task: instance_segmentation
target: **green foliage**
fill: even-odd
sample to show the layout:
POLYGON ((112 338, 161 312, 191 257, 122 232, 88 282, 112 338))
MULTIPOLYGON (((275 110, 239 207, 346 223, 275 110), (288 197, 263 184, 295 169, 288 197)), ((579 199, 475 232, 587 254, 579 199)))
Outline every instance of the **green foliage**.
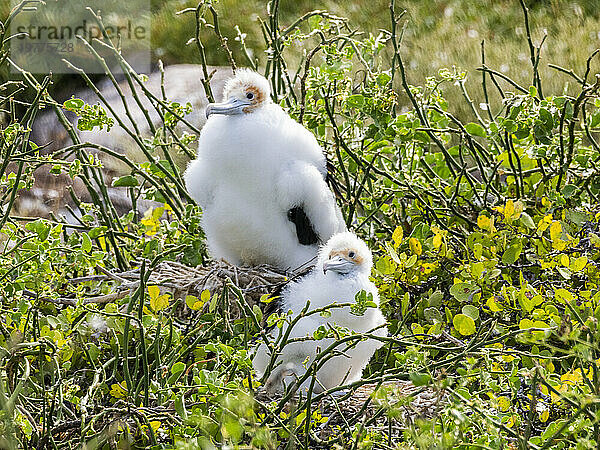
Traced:
POLYGON ((74 112, 78 116, 77 127, 80 131, 90 131, 97 127, 101 130, 105 127, 108 132, 114 124, 114 120, 108 117, 105 110, 98 105, 90 106, 80 99, 72 98, 64 102, 63 109, 74 112))
MULTIPOLYGON (((311 391, 286 410, 287 397, 323 363, 365 337, 329 323, 303 338, 329 342, 280 401, 264 404, 253 397, 260 383, 251 369, 252 348, 261 342, 276 351, 294 340, 288 337, 298 319, 284 313, 265 316, 232 282, 219 294, 207 291, 183 298, 149 281, 159 262, 171 259, 194 267, 206 261, 199 211, 187 194, 175 157, 193 157, 191 145, 198 130, 185 119, 191 107, 151 96, 141 75, 128 72, 136 97, 144 96, 162 119, 160 126, 149 125, 153 136, 140 136, 123 117, 108 117, 106 101, 94 106, 73 98, 60 106, 48 91, 48 76, 41 82, 23 70, 19 82, 8 84, 0 102, 9 112, 7 124, 0 129, 2 160, 0 164, 0 290, 2 317, 0 321, 0 446, 9 448, 55 446, 186 448, 244 447, 355 448, 504 448, 590 448, 600 443, 599 405, 600 234, 599 179, 600 83, 587 73, 570 72, 572 89, 544 92, 534 41, 522 40, 531 53, 530 84, 523 85, 486 66, 481 68, 483 108, 470 100, 468 74, 455 68, 438 70, 419 87, 408 82, 397 11, 392 3, 391 21, 379 34, 356 34, 342 18, 319 10, 281 27, 277 0, 260 23, 265 41, 252 46, 268 57, 263 67, 272 85, 273 97, 318 137, 336 168, 344 217, 348 225, 368 241, 375 254, 374 281, 378 284, 390 334, 357 385, 409 379, 415 387, 445 391, 448 401, 434 418, 403 422, 407 397, 384 384, 371 397, 379 412, 374 416, 344 417, 348 424, 323 440, 315 433, 329 421, 315 405, 324 395, 311 391), (27 137, 41 103, 76 112, 79 129, 125 127, 139 147, 140 158, 134 161, 110 148, 81 142, 67 121, 63 121, 73 143, 48 157, 27 137), (84 184, 93 203, 75 198, 77 224, 58 218, 24 218, 13 215, 20 190, 32 188, 36 169, 65 175, 84 184), (110 186, 130 197, 131 211, 119 215, 103 180, 102 161, 107 155, 120 161, 129 169, 110 186), (295 39, 311 45, 295 74, 292 68, 295 39), (20 115, 14 108, 21 94, 34 99, 20 115), (263 321, 280 331, 271 339, 260 327, 263 321), (139 199, 156 201, 147 211, 138 211, 139 199), (387 426, 376 425, 379 416, 397 420, 387 426), (460 108, 470 111, 472 119, 461 120, 460 108), (233 306, 243 312, 232 318, 233 306)), ((185 14, 199 18, 199 51, 210 47, 203 34, 212 32, 228 56, 254 63, 248 52, 227 52, 212 3, 202 3, 185 14)), ((302 314, 332 317, 338 307, 360 316, 374 303, 364 291, 350 304, 311 309, 309 303, 302 314)))

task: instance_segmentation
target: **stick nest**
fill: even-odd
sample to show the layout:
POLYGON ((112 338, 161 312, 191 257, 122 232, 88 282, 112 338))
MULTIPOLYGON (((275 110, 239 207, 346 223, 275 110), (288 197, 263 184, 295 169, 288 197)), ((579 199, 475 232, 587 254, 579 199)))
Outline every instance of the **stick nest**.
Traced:
MULTIPOLYGON (((395 380, 383 382, 377 389, 378 384, 365 384, 337 395, 328 395, 321 398, 314 406, 320 410, 322 416, 327 418, 314 437, 317 441, 333 436, 338 428, 355 422, 357 418, 370 421, 372 426, 398 429, 394 434, 400 437, 402 430, 418 418, 428 419, 437 415, 448 403, 448 396, 447 392, 429 387, 416 387, 410 381, 395 380)), ((221 260, 210 262, 207 266, 191 267, 172 261, 163 261, 154 269, 146 284, 159 286, 172 294, 174 298, 185 298, 188 294, 199 298, 204 290, 209 290, 212 295, 221 295, 226 285, 232 283, 240 289, 250 306, 257 305, 264 310, 266 304, 260 301, 263 295, 273 295, 294 278, 295 274, 264 265, 253 267, 238 267, 221 260)), ((135 289, 139 283, 140 274, 139 269, 119 274, 119 278, 125 282, 122 288, 135 289)), ((281 394, 268 394, 262 389, 255 394, 258 401, 267 404, 281 401, 281 394)), ((237 319, 245 314, 234 302, 228 304, 228 315, 230 319, 237 319)), ((295 397, 288 404, 286 409, 294 408, 299 398, 295 397)), ((190 312, 183 301, 181 307, 190 312)))
MULTIPOLYGON (((190 267, 178 262, 170 261, 163 261, 152 272, 148 280, 147 285, 156 285, 171 293, 174 299, 180 298, 184 299, 188 294, 199 298, 204 290, 208 290, 210 294, 220 296, 227 284, 232 283, 241 290, 250 307, 254 305, 264 308, 265 304, 260 302, 261 296, 275 294, 294 277, 294 273, 282 271, 267 265, 262 265, 251 267, 239 267, 222 260, 212 261, 206 266, 190 267)), ((120 278, 129 281, 125 286, 130 289, 138 286, 140 274, 139 269, 119 274, 120 278)), ((233 302, 229 311, 229 318, 234 319, 240 318, 244 314, 233 302)))
MULTIPOLYGON (((338 430, 360 421, 371 428, 384 428, 392 433, 392 439, 400 439, 404 429, 412 424, 418 419, 431 419, 438 415, 449 403, 449 395, 445 390, 432 387, 417 387, 411 381, 399 380, 385 381, 379 386, 375 383, 364 384, 354 389, 325 396, 313 405, 313 409, 318 409, 322 417, 326 419, 319 427, 313 438, 318 441, 324 441, 334 436, 338 430)), ((282 394, 274 394, 268 395, 264 390, 257 392, 256 399, 262 403, 277 402, 281 400, 282 394)), ((287 406, 288 413, 297 406, 298 398, 296 395, 287 406)))

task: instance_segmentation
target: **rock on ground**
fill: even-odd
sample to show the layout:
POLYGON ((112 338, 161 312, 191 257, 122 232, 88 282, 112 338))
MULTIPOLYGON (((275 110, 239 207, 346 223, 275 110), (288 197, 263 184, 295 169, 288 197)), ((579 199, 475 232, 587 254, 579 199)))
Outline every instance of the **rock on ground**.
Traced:
MULTIPOLYGON (((65 204, 70 203, 69 186, 73 187, 75 194, 84 202, 91 201, 83 182, 78 179, 72 180, 66 175, 54 175, 49 173, 50 165, 44 165, 35 172, 36 183, 31 190, 21 192, 15 207, 16 215, 47 217, 51 213, 61 213, 69 215, 64 208, 65 204)), ((105 79, 96 85, 101 94, 113 110, 114 114, 103 104, 93 90, 87 89, 74 92, 73 97, 82 99, 91 106, 100 103, 111 117, 118 116, 129 129, 133 131, 132 122, 136 124, 142 137, 151 137, 151 130, 142 107, 146 109, 153 124, 158 127, 162 125, 160 117, 148 99, 134 81, 142 108, 138 105, 125 78, 118 83, 124 97, 132 119, 127 116, 125 106, 117 90, 109 79, 105 79)), ((167 101, 183 104, 191 103, 193 111, 185 118, 197 128, 201 128, 205 121, 205 109, 208 103, 202 84, 203 74, 201 66, 186 64, 165 66, 164 87, 167 101)), ((116 121, 109 133, 105 130, 80 131, 76 129, 77 118, 71 111, 62 110, 74 127, 81 141, 97 144, 111 149, 139 161, 145 159, 136 143, 116 121)), ((32 127, 31 140, 39 146, 48 145, 43 149, 43 154, 49 154, 72 144, 70 137, 50 107, 39 113, 32 127)), ((117 160, 97 151, 89 150, 100 158, 103 164, 104 180, 109 187, 113 178, 125 174, 125 167, 117 160)), ((231 69, 223 67, 209 67, 209 73, 215 70, 211 83, 211 88, 216 98, 220 100, 225 81, 231 76, 231 69)), ((108 193, 119 212, 123 213, 129 210, 130 206, 126 188, 110 188, 108 193)), ((162 99, 160 71, 149 74, 145 86, 155 96, 162 99)), ((192 132, 186 125, 180 125, 178 131, 192 132)), ((147 206, 141 203, 141 209, 147 206)))

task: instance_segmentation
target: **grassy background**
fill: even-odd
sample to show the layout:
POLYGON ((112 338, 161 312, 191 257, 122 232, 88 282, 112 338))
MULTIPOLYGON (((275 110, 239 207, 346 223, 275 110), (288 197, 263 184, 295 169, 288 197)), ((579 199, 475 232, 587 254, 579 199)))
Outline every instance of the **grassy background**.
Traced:
MULTIPOLYGON (((478 84, 480 77, 474 71, 481 63, 481 41, 486 40, 488 66, 496 68, 525 86, 532 81, 529 59, 524 42, 526 38, 521 7, 518 0, 439 0, 427 1, 409 0, 398 3, 398 8, 405 8, 407 26, 404 39, 404 52, 411 80, 417 85, 441 68, 455 66, 468 71, 478 84)), ((538 43, 546 31, 548 35, 542 51, 541 76, 547 80, 547 93, 561 93, 565 86, 567 79, 546 65, 552 63, 582 71, 581 63, 600 45, 600 0, 570 1, 548 0, 528 2, 534 42, 538 43)), ((194 17, 190 14, 174 16, 175 11, 195 5, 195 1, 171 1, 165 2, 156 1, 153 28, 155 55, 168 63, 199 62, 195 47, 181 45, 194 34, 194 17)), ((389 25, 389 2, 385 0, 363 0, 348 2, 302 0, 297 2, 283 1, 281 5, 282 23, 291 22, 295 17, 314 9, 324 9, 348 19, 351 27, 377 34, 379 29, 389 25)), ((258 0, 220 0, 216 5, 224 35, 229 37, 230 45, 238 62, 243 60, 234 29, 235 24, 247 35, 247 44, 263 64, 267 58, 261 52, 263 46, 256 17, 266 15, 266 2, 258 0)), ((210 64, 226 64, 228 59, 213 36, 204 36, 208 39, 207 56, 210 64)))
MULTIPOLYGON (((406 0, 397 4, 398 9, 404 8, 407 12, 403 20, 407 23, 404 39, 404 53, 411 83, 422 84, 427 76, 435 74, 440 68, 456 66, 469 72, 468 86, 472 89, 479 83, 480 75, 474 70, 481 65, 481 40, 487 41, 487 65, 501 71, 525 86, 531 83, 531 73, 521 6, 518 0, 435 0, 424 2, 416 0, 406 0)), ((593 50, 600 47, 600 0, 546 0, 534 1, 528 0, 534 42, 538 44, 546 31, 548 36, 542 50, 541 73, 547 84, 545 93, 560 93, 567 88, 569 79, 548 67, 548 62, 583 72, 582 64, 593 50)), ((152 24, 153 56, 155 60, 161 59, 168 64, 200 62, 195 45, 184 45, 195 33, 195 18, 193 14, 176 15, 178 11, 198 5, 195 0, 151 0, 153 19, 152 24)), ((315 9, 325 9, 337 15, 348 18, 350 26, 376 34, 380 28, 389 28, 389 2, 385 0, 360 0, 349 2, 306 0, 293 1, 285 0, 281 2, 281 23, 290 23, 302 14, 315 9)), ((262 0, 221 0, 214 3, 219 15, 223 34, 227 37, 236 60, 243 65, 244 60, 234 27, 238 25, 246 37, 247 46, 263 65, 266 61, 263 39, 257 22, 259 17, 266 17, 266 2, 262 0)), ((209 64, 220 65, 227 64, 227 59, 216 38, 209 30, 204 30, 203 39, 207 44, 207 56, 209 64)), ((72 78, 55 77, 55 89, 60 90, 74 82, 72 78)), ((0 6, 0 17, 6 17, 10 5, 4 2, 0 6)), ((299 56, 302 50, 300 45, 289 50, 299 56)), ((593 62, 593 69, 600 70, 600 64, 593 62)))

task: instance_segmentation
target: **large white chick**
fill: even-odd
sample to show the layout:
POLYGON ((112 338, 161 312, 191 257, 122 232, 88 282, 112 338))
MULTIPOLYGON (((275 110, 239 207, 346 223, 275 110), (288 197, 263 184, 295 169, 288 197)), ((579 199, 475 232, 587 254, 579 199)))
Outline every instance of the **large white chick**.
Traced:
POLYGON ((268 264, 286 270, 294 270, 314 263, 319 244, 325 242, 335 233, 346 230, 342 215, 326 182, 326 160, 322 150, 314 136, 271 100, 269 83, 264 77, 250 70, 240 69, 226 84, 223 103, 210 104, 206 111, 208 119, 200 134, 197 159, 190 163, 185 173, 185 180, 188 191, 203 209, 202 223, 211 256, 238 265, 268 264))
MULTIPOLYGON (((356 294, 362 291, 372 295, 373 302, 379 305, 379 295, 376 287, 369 278, 372 267, 372 256, 366 244, 350 232, 342 232, 333 236, 320 251, 317 265, 306 277, 291 283, 282 292, 280 312, 285 313, 292 310, 292 317, 297 317, 310 299, 309 311, 337 303, 354 303, 356 294)), ((352 346, 356 341, 341 343, 334 350, 342 353, 331 358, 320 367, 317 373, 313 391, 318 392, 358 380, 373 354, 383 343, 379 340, 367 338, 352 346)), ((289 338, 300 338, 312 335, 319 326, 329 324, 347 328, 357 333, 371 332, 376 336, 387 336, 386 321, 378 307, 368 307, 363 315, 354 315, 347 306, 330 308, 331 316, 327 317, 317 313, 300 318, 290 331, 289 338)), ((267 392, 277 392, 304 375, 308 367, 315 360, 318 346, 322 352, 335 342, 333 337, 319 340, 307 340, 287 343, 281 351, 265 384, 267 392)), ((252 363, 259 377, 263 376, 271 360, 271 352, 263 342, 258 348, 252 363)), ((281 329, 275 328, 272 332, 273 339, 280 333, 285 334, 290 324, 286 323, 281 329)), ((310 385, 312 377, 308 377, 299 387, 304 390, 310 385)))

